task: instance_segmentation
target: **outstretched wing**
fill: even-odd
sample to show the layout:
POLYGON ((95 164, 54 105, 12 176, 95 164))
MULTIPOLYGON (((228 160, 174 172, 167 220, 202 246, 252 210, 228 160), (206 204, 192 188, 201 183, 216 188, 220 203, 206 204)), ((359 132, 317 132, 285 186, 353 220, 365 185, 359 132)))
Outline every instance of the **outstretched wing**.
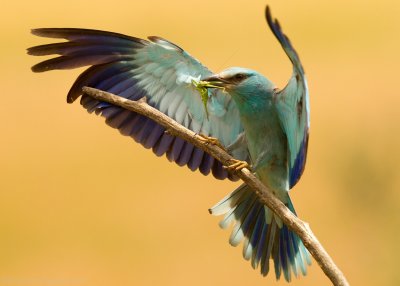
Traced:
MULTIPOLYGON (((68 93, 67 100, 70 104, 81 95, 83 86, 89 86, 113 93, 119 96, 133 100, 144 98, 149 104, 195 132, 218 138, 226 146, 230 145, 243 130, 235 103, 223 92, 216 90, 208 103, 209 116, 207 117, 199 94, 192 84, 192 79, 197 79, 213 74, 177 45, 159 37, 148 37, 149 41, 120 34, 95 30, 66 28, 45 28, 32 30, 33 34, 44 37, 66 39, 66 42, 38 46, 27 49, 29 54, 39 56, 56 54, 60 56, 42 62, 32 67, 33 72, 41 72, 58 69, 70 69, 90 65, 77 79, 68 93)), ((147 148, 151 148, 157 156, 167 155, 168 159, 182 166, 186 165, 193 171, 197 169, 206 175, 212 172, 217 179, 234 178, 223 168, 222 164, 206 153, 181 139, 165 133, 165 129, 149 118, 110 104, 98 101, 83 94, 80 102, 90 113, 94 112, 105 117, 108 125, 119 130, 121 134, 130 136, 147 148)), ((247 160, 246 145, 234 151, 232 155, 241 160, 247 160)))
POLYGON ((306 161, 309 133, 310 122, 309 111, 309 96, 306 76, 298 55, 286 35, 282 31, 278 20, 272 18, 269 7, 267 5, 266 14, 266 18, 270 28, 280 43, 293 65, 293 74, 286 87, 277 93, 277 108, 280 120, 288 141, 289 175, 289 184, 291 189, 298 181, 304 170, 306 161))

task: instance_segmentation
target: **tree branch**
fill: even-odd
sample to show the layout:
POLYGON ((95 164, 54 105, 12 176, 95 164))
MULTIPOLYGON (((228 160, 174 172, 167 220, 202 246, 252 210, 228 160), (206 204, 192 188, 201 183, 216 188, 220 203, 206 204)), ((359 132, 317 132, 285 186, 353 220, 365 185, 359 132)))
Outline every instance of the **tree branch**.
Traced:
MULTIPOLYGON (((271 191, 258 180, 248 169, 245 168, 235 174, 239 177, 256 193, 262 203, 269 207, 276 215, 280 217, 285 224, 299 236, 322 270, 335 286, 348 286, 349 284, 343 274, 317 239, 306 222, 304 222, 297 217, 278 199, 273 195, 271 191)), ((156 109, 150 106, 144 101, 132 101, 113 94, 89 87, 84 87, 82 92, 98 100, 107 102, 148 117, 164 127, 171 135, 179 137, 199 148, 203 150, 227 166, 233 158, 223 150, 215 145, 204 143, 199 135, 181 125, 172 119, 156 109)))

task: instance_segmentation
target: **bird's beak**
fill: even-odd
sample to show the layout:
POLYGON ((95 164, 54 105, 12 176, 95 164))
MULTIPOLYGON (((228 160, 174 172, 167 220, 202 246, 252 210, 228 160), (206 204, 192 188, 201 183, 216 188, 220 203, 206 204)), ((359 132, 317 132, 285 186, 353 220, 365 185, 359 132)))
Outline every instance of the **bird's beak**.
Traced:
POLYGON ((230 82, 222 78, 217 74, 215 74, 208 77, 201 79, 203 81, 207 82, 212 86, 205 87, 210 88, 213 86, 220 87, 226 87, 230 82))

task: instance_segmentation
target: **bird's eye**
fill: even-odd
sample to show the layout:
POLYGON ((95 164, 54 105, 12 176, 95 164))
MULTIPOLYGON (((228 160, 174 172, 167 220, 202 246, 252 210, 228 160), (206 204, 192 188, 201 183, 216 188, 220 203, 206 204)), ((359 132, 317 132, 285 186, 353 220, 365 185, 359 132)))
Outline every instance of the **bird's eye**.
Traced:
POLYGON ((234 79, 240 81, 243 80, 246 76, 244 74, 238 73, 240 74, 236 74, 234 78, 236 78, 234 79))

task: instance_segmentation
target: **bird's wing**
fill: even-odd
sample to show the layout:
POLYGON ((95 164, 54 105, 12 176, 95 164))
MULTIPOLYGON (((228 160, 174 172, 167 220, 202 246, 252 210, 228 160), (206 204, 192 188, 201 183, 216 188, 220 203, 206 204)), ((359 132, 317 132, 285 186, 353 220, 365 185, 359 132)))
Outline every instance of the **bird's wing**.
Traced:
MULTIPOLYGON (((178 46, 160 37, 148 37, 149 41, 120 34, 95 30, 63 28, 32 29, 33 34, 44 37, 66 39, 66 42, 38 46, 27 49, 30 55, 58 55, 60 56, 39 63, 31 68, 35 73, 58 69, 68 69, 89 66, 77 79, 68 93, 67 100, 70 104, 81 95, 83 86, 94 87, 133 100, 144 98, 151 105, 194 132, 218 138, 223 145, 227 146, 234 142, 243 130, 235 104, 229 96, 218 90, 209 91, 215 93, 208 102, 208 119, 199 93, 192 84, 192 80, 213 74, 199 62, 178 46)), ((212 172, 217 179, 234 178, 223 168, 221 163, 206 153, 181 139, 167 134, 164 128, 146 117, 110 104, 98 101, 84 94, 81 98, 81 103, 88 111, 104 116, 108 125, 119 130, 121 134, 130 136, 147 148, 151 148, 157 156, 167 155, 168 159, 182 166, 186 165, 193 171, 197 169, 206 175, 212 172)), ((244 146, 232 152, 234 157, 243 160, 247 159, 247 150, 244 146)))
POLYGON ((286 86, 283 90, 277 92, 276 96, 277 100, 277 108, 281 124, 287 138, 288 146, 289 184, 291 189, 297 183, 303 173, 306 161, 309 133, 310 122, 309 113, 309 98, 307 82, 303 67, 301 63, 298 55, 287 36, 282 31, 278 21, 272 17, 268 6, 266 12, 266 16, 268 24, 274 34, 280 43, 293 65, 293 73, 291 78, 286 86))

